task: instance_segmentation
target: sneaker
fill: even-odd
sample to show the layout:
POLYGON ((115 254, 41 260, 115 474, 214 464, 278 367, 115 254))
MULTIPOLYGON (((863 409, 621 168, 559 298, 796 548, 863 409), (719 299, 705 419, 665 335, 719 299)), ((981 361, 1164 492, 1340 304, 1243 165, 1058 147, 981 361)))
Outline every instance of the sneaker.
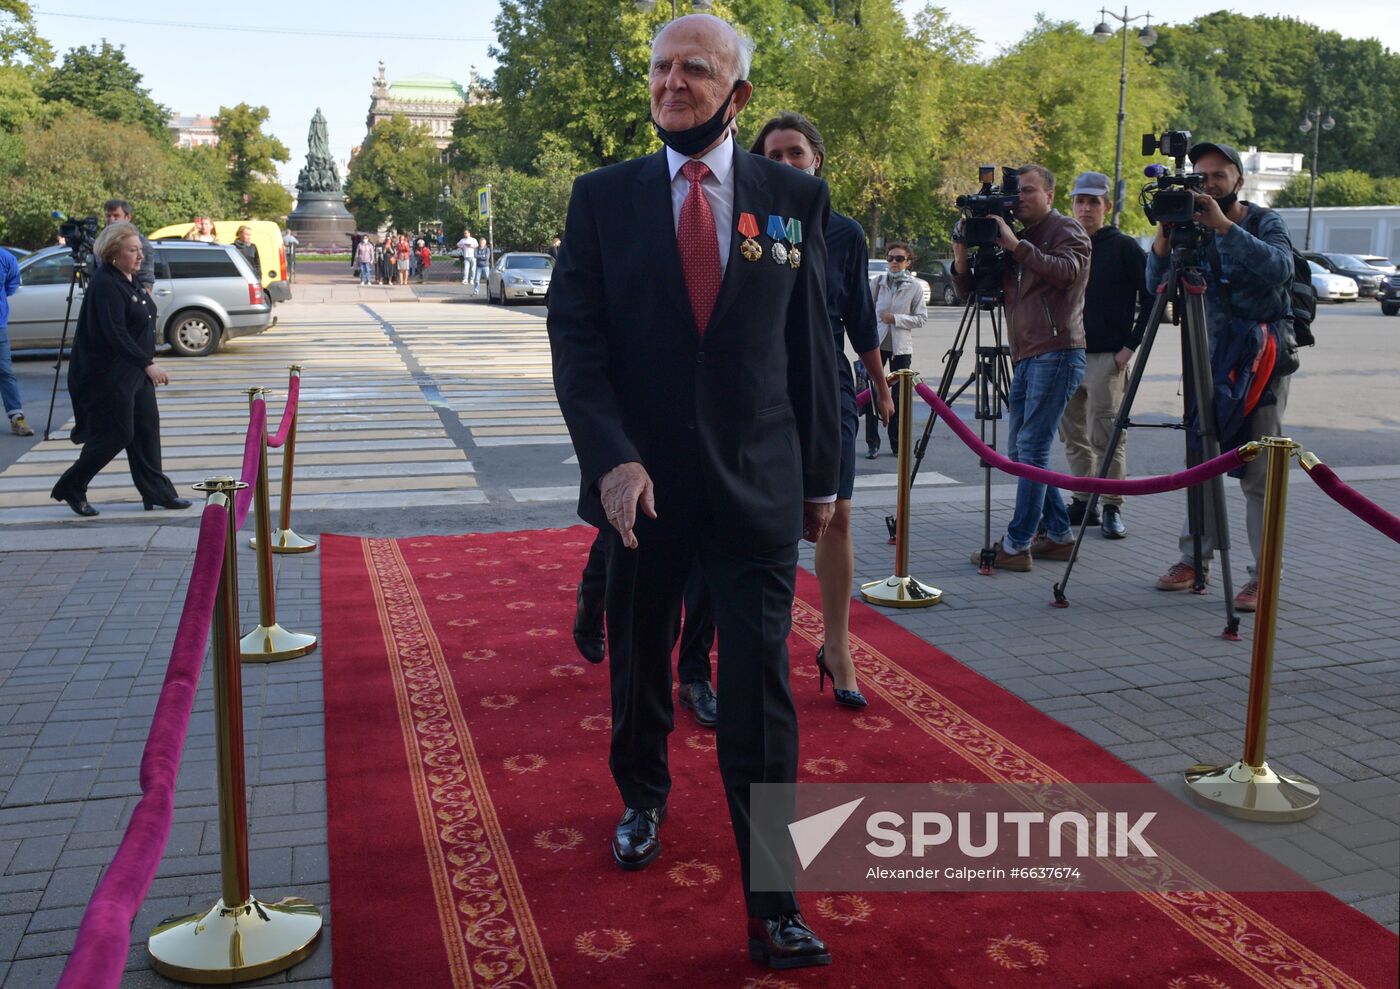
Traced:
POLYGON ((27 422, 23 414, 10 417, 10 426, 12 434, 19 436, 33 436, 34 432, 27 422))
MULTIPOLYGON (((1088 504, 1085 500, 1073 499, 1067 509, 1071 526, 1077 528, 1084 522, 1085 514, 1088 504)), ((1096 526, 1102 524, 1099 512, 1097 508, 1092 512, 1088 513, 1089 525, 1096 526)))
POLYGON ((1063 561, 1069 561, 1073 548, 1073 541, 1062 543, 1053 540, 1047 536, 1035 538, 1029 551, 1032 558, 1063 561))
MULTIPOLYGON (((1032 557, 1030 551, 1025 551, 1015 554, 1007 554, 1003 548, 1002 543, 999 539, 994 545, 995 555, 994 565, 995 569, 1017 572, 1030 572, 1032 568, 1032 557)), ((971 554, 970 560, 975 565, 981 566, 982 553, 980 549, 971 554)))
POLYGON ((1251 578, 1234 598, 1234 605, 1237 610, 1243 612, 1255 612, 1257 607, 1258 581, 1251 578))
MULTIPOLYGON (((1157 589, 1167 591, 1180 591, 1192 589, 1195 585, 1196 575, 1195 568, 1190 564, 1178 562, 1171 566, 1167 572, 1157 580, 1156 585, 1157 589)), ((1205 582, 1209 583, 1209 571, 1205 575, 1205 582)))

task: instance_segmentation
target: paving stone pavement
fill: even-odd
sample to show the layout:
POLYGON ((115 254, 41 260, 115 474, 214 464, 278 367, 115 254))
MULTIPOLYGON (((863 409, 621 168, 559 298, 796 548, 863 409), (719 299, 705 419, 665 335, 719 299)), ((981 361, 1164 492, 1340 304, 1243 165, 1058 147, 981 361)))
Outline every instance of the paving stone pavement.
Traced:
MULTIPOLYGON (((0 565, 0 987, 52 986, 62 968, 84 906, 136 802, 138 764, 180 611, 193 554, 194 530, 187 525, 119 526, 104 530, 29 530, 13 545, 69 547, 10 549, 0 565)), ((1124 511, 1131 536, 1111 544, 1091 529, 1063 611, 1047 607, 1059 566, 1038 565, 1033 573, 980 577, 966 559, 982 538, 981 504, 962 493, 927 492, 915 513, 910 572, 944 589, 944 603, 924 610, 887 612, 888 616, 1175 791, 1182 768, 1197 762, 1230 762, 1240 755, 1252 618, 1244 617, 1245 643, 1225 642, 1219 578, 1206 597, 1156 592, 1151 583, 1174 557, 1183 499, 1169 494, 1132 500, 1124 511)), ((1223 822, 1389 928, 1400 929, 1400 832, 1396 824, 1400 777, 1400 553, 1335 507, 1295 470, 1268 750, 1276 766, 1309 776, 1325 788, 1324 810, 1308 821, 1282 826, 1223 822)), ((310 960, 263 983, 330 986, 329 921, 320 652, 286 663, 243 666, 253 886, 263 899, 298 894, 320 904, 328 919, 327 936, 310 960)), ((144 933, 166 916, 208 907, 219 889, 210 686, 206 667, 180 774, 174 828, 160 870, 136 924, 123 987, 172 985, 149 970, 144 933)), ((278 620, 291 630, 320 633, 319 554, 276 558, 278 620)), ((887 576, 893 559, 882 521, 890 491, 862 494, 855 515, 858 573, 864 580, 887 576)), ((239 553, 245 628, 257 619, 254 558, 245 546, 239 553)), ((1400 506, 1400 480, 1376 480, 1357 485, 1380 504, 1400 506)), ((1009 489, 998 486, 993 532, 1010 516, 1009 489)), ((1236 550, 1236 585, 1243 582, 1248 550, 1236 550)), ((1232 482, 1229 503, 1237 521, 1243 506, 1232 482)), ((566 507, 548 524, 570 524, 566 507)))

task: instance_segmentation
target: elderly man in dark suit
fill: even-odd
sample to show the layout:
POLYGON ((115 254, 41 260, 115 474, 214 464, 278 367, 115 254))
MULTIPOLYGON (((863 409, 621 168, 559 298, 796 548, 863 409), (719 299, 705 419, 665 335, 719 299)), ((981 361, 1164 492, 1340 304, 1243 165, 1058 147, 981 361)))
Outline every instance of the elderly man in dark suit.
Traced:
POLYGON ((673 726, 670 663, 687 575, 696 560, 713 590, 720 645, 718 759, 741 861, 751 958, 778 968, 830 963, 826 947, 803 921, 793 892, 753 891, 750 866, 790 857, 791 847, 750 846, 750 785, 796 781, 797 722, 789 688, 787 648, 799 536, 815 542, 832 514, 839 467, 838 387, 823 282, 828 194, 824 182, 737 149, 730 126, 753 92, 747 77, 751 47, 728 24, 708 14, 670 21, 654 41, 650 77, 652 120, 665 146, 660 152, 583 175, 573 189, 560 259, 553 276, 548 321, 557 394, 582 470, 579 516, 607 532, 607 611, 613 714, 610 767, 626 808, 612 840, 613 857, 623 869, 642 869, 659 855, 670 786, 666 741, 673 726))

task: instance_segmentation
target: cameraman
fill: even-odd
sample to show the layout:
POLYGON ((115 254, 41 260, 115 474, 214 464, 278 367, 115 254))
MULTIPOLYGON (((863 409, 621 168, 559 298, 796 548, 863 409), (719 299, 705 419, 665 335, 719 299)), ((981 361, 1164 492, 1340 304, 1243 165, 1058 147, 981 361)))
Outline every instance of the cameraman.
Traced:
MULTIPOLYGON (((137 231, 144 258, 139 271, 134 275, 134 280, 138 285, 149 293, 154 291, 155 277, 155 256, 149 241, 137 231)), ((132 223, 132 211, 130 203, 124 199, 114 198, 105 202, 103 207, 104 217, 104 227, 119 222, 132 223)), ((88 274, 92 275, 98 270, 99 260, 95 253, 89 258, 87 265, 88 274)))
MULTIPOLYGON (((1083 301, 1090 270, 1091 243, 1080 224, 1052 208, 1055 176, 1043 166, 1032 164, 1019 169, 1020 196, 1015 215, 1025 227, 1018 238, 1001 216, 993 214, 998 230, 997 247, 1006 252, 1001 261, 1000 279, 1014 371, 1009 398, 1008 453, 1012 460, 1048 468, 1050 449, 1068 399, 1081 383, 1086 366, 1083 301)), ((1004 537, 994 545, 996 568, 1022 572, 1031 570, 1033 556, 1067 561, 1073 542, 1070 521, 1058 488, 1018 478, 1014 515, 1004 537), (1047 536, 1036 537, 1043 516, 1047 536)), ((954 231, 953 283, 961 300, 976 289, 959 221, 954 231)), ((971 555, 973 564, 980 564, 980 551, 971 555)))
MULTIPOLYGON (((1205 308, 1211 347, 1213 377, 1229 370, 1218 366, 1234 348, 1228 346, 1237 334, 1266 323, 1274 333, 1279 322, 1288 325, 1287 337, 1291 339, 1291 309, 1288 292, 1294 271, 1291 243, 1284 223, 1276 213, 1236 198, 1244 182, 1241 158, 1233 147, 1216 143, 1198 143, 1188 153, 1195 170, 1204 175, 1204 192, 1195 192, 1197 223, 1210 232, 1203 252, 1206 275, 1205 308)), ((1239 611, 1255 611, 1258 587, 1256 567, 1260 552, 1267 459, 1259 456, 1245 467, 1240 486, 1245 496, 1248 537, 1256 565, 1249 568, 1250 578, 1234 600, 1239 611)), ((1289 380, 1285 373, 1275 374, 1239 435, 1219 437, 1222 447, 1281 433, 1289 380)), ((1189 526, 1184 525, 1180 540, 1181 558, 1157 581, 1156 588, 1171 592, 1193 587, 1196 575, 1189 526)), ((1157 287, 1169 269, 1170 242, 1167 226, 1160 223, 1147 264, 1147 285, 1157 287)), ((1208 510, 1201 544, 1206 579, 1217 540, 1212 512, 1208 510)))

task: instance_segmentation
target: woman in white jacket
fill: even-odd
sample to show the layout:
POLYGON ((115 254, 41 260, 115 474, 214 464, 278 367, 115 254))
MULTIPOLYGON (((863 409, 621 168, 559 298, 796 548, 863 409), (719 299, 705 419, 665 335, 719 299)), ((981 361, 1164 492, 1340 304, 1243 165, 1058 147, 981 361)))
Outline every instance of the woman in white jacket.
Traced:
MULTIPOLYGON (((889 241, 886 248, 887 271, 870 279, 870 286, 881 337, 881 352, 891 371, 911 367, 913 352, 913 331, 926 323, 925 283, 911 274, 914 255, 911 245, 902 241, 889 241)), ((866 417, 867 460, 878 456, 880 446, 878 422, 872 414, 866 417)), ((890 417, 888 432, 891 451, 898 455, 898 418, 897 413, 890 417)), ((899 399, 897 388, 894 394, 896 411, 899 399)))

